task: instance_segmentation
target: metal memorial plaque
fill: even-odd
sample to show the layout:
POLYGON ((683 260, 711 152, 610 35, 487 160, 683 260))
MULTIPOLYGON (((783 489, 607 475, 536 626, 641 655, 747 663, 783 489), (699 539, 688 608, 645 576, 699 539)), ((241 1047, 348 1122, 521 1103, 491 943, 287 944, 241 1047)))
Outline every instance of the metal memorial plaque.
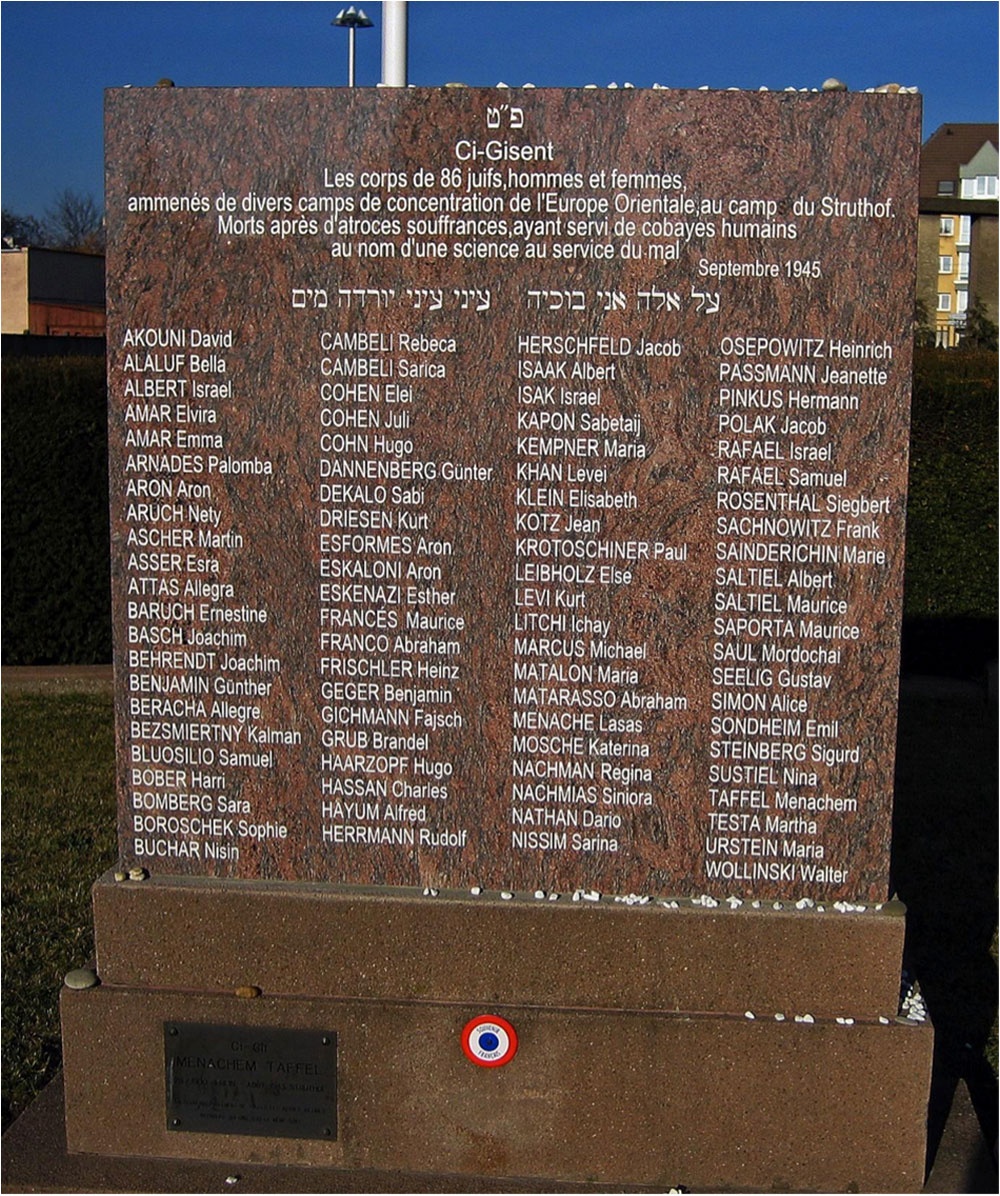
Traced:
POLYGON ((902 579, 920 104, 915 95, 640 91, 130 89, 107 93, 108 337, 120 849, 125 860, 159 873, 384 885, 879 901, 887 896, 902 579))
POLYGON ((335 1139, 337 1135, 337 1035, 331 1032, 195 1023, 170 1022, 164 1025, 167 1128, 173 1131, 249 1135, 269 1137, 335 1139))

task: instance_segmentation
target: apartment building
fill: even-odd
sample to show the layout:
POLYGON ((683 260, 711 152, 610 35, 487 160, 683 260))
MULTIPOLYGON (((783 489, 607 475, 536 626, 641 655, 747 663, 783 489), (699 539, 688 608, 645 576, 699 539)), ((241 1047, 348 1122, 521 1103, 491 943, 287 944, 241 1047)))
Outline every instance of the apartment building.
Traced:
POLYGON ((971 124, 944 124, 923 145, 920 168, 917 294, 933 327, 936 344, 947 348, 955 347, 963 336, 969 304, 978 299, 990 320, 998 324, 998 125, 971 124))

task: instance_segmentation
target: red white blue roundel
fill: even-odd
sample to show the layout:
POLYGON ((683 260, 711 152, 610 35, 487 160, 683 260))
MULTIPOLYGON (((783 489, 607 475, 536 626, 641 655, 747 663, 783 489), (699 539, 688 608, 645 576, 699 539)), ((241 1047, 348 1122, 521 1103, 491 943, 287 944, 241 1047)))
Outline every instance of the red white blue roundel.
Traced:
POLYGON ((512 1025, 501 1017, 484 1015, 475 1018, 468 1022, 462 1033, 462 1045, 464 1053, 473 1063, 483 1067, 497 1067, 508 1063, 515 1055, 518 1045, 517 1035, 512 1025))

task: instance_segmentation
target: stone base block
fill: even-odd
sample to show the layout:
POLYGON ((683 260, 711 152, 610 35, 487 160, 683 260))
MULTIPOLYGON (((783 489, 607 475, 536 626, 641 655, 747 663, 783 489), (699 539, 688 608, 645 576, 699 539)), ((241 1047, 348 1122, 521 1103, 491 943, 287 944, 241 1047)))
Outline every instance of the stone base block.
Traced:
MULTIPOLYGON (((471 1185, 467 1177, 430 1173, 340 1170, 318 1166, 298 1167, 241 1164, 235 1170, 229 1163, 131 1158, 67 1152, 62 1076, 61 1072, 4 1136, 1 1158, 3 1192, 204 1193, 230 1191, 235 1176, 239 1193, 417 1193, 469 1192, 471 1185)), ((946 1124, 923 1191, 929 1193, 996 1193, 998 1188, 995 1152, 984 1134, 964 1083, 937 1111, 946 1124)), ((642 1185, 563 1184, 556 1180, 534 1181, 521 1177, 506 1179, 479 1176, 475 1180, 476 1192, 641 1192, 660 1193, 663 1189, 642 1185)))
POLYGON ((162 988, 224 993, 252 984, 269 994, 346 997, 362 1000, 422 1000, 712 1013, 777 1012, 876 1019, 897 1013, 905 927, 904 908, 899 902, 855 912, 760 903, 761 907, 693 904, 629 906, 611 901, 536 900, 529 894, 502 901, 498 894, 445 893, 423 898, 418 891, 157 877, 116 884, 109 874, 96 883, 93 891, 98 968, 103 983, 130 988, 162 988))
POLYGON ((513 1177, 690 1188, 694 1190, 917 1191, 923 1183, 926 1115, 933 1035, 929 1025, 817 1019, 810 1023, 767 1017, 483 1004, 264 996, 254 998, 117 988, 105 984, 86 990, 64 990, 62 1003, 68 1150, 110 1155, 513 1177), (167 1125, 164 1027, 170 1022, 312 1030, 337 1034, 337 1122, 334 1140, 185 1132, 167 1125), (505 1067, 477 1067, 466 1058, 459 1040, 467 1021, 481 1013, 503 1016, 517 1029, 518 1052, 505 1067))

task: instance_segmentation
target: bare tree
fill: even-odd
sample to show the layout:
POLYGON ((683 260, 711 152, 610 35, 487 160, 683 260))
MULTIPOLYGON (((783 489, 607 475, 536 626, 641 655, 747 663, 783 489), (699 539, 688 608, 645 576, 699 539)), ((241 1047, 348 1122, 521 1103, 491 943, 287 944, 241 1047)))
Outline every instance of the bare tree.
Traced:
POLYGON ((60 193, 52 207, 46 213, 47 244, 51 247, 98 253, 103 252, 105 239, 103 217, 101 210, 92 196, 78 193, 67 189, 60 193))
POLYGON ((42 222, 32 216, 25 216, 3 209, 2 214, 2 240, 5 248, 43 246, 47 245, 47 234, 42 222))

